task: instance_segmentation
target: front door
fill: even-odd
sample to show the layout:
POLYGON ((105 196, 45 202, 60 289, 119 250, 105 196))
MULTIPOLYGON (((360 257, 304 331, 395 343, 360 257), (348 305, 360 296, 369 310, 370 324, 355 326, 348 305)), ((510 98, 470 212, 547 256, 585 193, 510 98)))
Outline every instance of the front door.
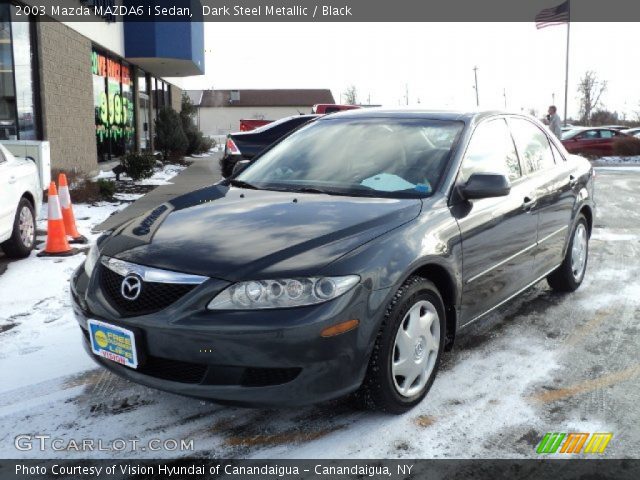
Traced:
POLYGON ((464 157, 456 184, 464 184, 473 173, 496 173, 506 175, 512 183, 510 195, 503 197, 466 201, 453 206, 452 213, 457 219, 462 237, 463 261, 463 284, 461 314, 461 325, 468 323, 519 291, 530 282, 537 231, 536 215, 530 212, 531 185, 523 178, 518 158, 508 126, 503 118, 484 121, 475 130, 464 157))

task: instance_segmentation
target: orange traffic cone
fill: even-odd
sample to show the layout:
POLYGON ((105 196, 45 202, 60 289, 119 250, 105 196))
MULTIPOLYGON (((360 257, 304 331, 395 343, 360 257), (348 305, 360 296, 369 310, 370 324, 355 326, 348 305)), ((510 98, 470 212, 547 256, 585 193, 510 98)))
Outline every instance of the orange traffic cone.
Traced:
POLYGON ((58 180, 59 192, 59 197, 66 234, 72 238, 70 243, 83 244, 88 243, 88 240, 78 232, 77 228, 70 195, 66 176, 64 173, 60 173, 58 180))
POLYGON ((65 228, 55 182, 51 182, 48 192, 48 221, 46 246, 44 250, 37 255, 40 256, 66 256, 78 253, 71 248, 67 240, 65 228))

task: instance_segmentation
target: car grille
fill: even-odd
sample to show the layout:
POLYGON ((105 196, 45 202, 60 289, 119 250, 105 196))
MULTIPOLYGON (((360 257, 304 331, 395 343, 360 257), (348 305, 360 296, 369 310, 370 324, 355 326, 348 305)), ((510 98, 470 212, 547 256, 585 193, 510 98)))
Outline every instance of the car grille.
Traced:
POLYGON ((139 297, 135 300, 131 301, 123 297, 121 293, 121 288, 124 277, 101 265, 99 274, 101 288, 106 298, 113 307, 124 317, 149 314, 157 312, 166 308, 194 289, 198 285, 188 284, 161 283, 149 282, 142 282, 142 290, 139 297))

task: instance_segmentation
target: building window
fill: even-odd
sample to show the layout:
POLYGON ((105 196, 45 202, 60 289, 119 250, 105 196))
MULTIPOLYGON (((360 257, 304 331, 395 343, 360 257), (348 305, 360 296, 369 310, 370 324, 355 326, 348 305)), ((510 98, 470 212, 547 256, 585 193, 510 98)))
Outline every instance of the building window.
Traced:
POLYGON ((15 12, 15 7, 7 4, 0 4, 0 139, 7 140, 17 139, 26 140, 39 139, 39 119, 36 101, 35 58, 33 40, 33 20, 27 21, 18 21, 14 18, 15 12))
POLYGON ((139 100, 138 109, 138 120, 137 124, 139 137, 138 138, 139 148, 144 151, 151 150, 151 125, 152 119, 151 104, 149 92, 149 84, 146 72, 137 69, 137 80, 139 100))
POLYGON ((92 53, 92 65, 96 134, 98 158, 100 162, 123 155, 134 150, 135 146, 135 111, 133 85, 130 65, 106 53, 94 49, 92 53))

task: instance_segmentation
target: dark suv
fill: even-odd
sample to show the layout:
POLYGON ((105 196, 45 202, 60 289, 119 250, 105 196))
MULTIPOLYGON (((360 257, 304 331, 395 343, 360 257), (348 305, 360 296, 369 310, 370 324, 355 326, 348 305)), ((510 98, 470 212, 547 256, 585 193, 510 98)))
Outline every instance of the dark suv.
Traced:
POLYGON ((424 111, 394 111, 369 109, 335 114, 315 120, 262 153, 248 168, 232 179, 174 199, 104 235, 73 276, 71 286, 74 307, 88 353, 103 366, 132 381, 181 394, 249 405, 301 405, 334 398, 353 392, 366 405, 391 412, 403 412, 420 402, 432 385, 443 351, 452 345, 459 331, 544 278, 556 291, 576 290, 584 279, 595 207, 593 169, 587 160, 571 155, 539 122, 529 117, 493 112, 461 114, 424 111))

